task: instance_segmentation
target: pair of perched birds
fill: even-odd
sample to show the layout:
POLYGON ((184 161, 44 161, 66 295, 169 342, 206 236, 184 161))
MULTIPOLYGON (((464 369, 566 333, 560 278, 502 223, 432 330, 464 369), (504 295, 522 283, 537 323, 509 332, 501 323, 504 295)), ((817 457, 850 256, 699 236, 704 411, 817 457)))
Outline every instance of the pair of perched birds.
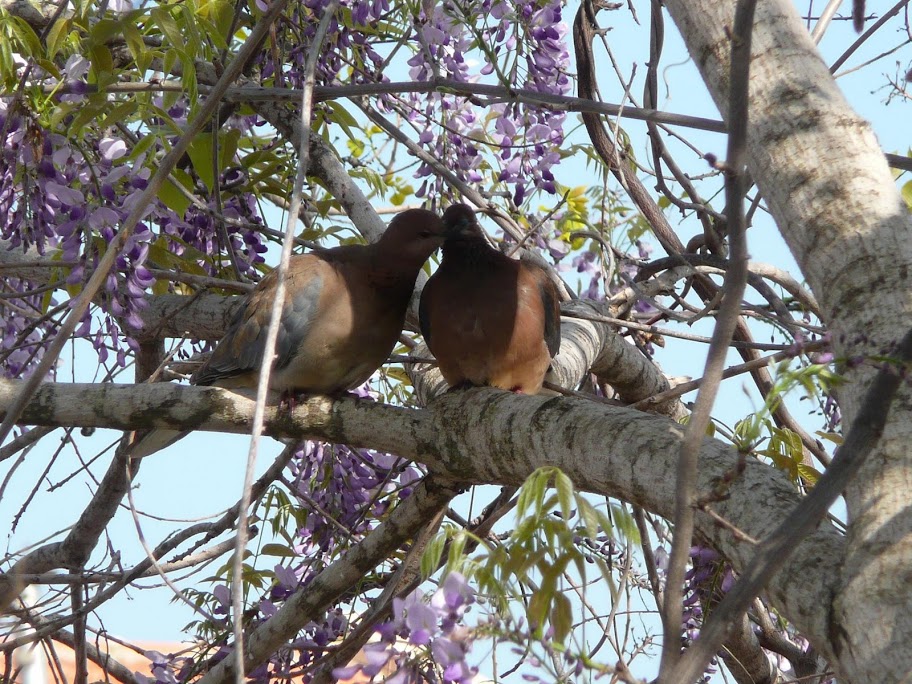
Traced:
MULTIPOLYGON (((519 393, 536 394, 560 345, 559 294, 545 271, 537 265, 512 259, 489 246, 472 210, 464 204, 452 205, 441 217, 431 211, 413 208, 396 215, 378 242, 372 244, 343 246, 292 257, 286 276, 286 291, 269 388, 282 393, 339 394, 362 385, 389 356, 399 338, 414 285, 422 265, 438 247, 444 248, 441 264, 425 286, 420 301, 420 327, 428 347, 436 357, 443 376, 451 387, 492 386, 519 393)), ((255 387, 265 351, 265 340, 277 280, 274 272, 266 276, 247 297, 209 359, 190 379, 194 384, 227 387, 255 387)))

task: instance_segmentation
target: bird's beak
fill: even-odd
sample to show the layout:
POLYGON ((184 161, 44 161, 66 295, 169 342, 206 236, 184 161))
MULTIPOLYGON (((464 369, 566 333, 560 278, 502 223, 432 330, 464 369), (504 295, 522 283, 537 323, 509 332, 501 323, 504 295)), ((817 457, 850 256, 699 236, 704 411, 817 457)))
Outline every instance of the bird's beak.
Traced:
POLYGON ((451 226, 447 232, 447 237, 470 237, 476 234, 473 221, 463 218, 451 226))

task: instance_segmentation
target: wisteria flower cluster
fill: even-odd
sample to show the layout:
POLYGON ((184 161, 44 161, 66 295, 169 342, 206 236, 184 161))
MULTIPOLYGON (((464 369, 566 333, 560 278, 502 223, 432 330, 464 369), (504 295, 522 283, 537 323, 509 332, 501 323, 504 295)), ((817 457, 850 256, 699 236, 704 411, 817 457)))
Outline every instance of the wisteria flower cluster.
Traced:
MULTIPOLYGON (((702 546, 694 546, 690 550, 691 567, 685 575, 684 600, 684 611, 682 615, 682 632, 681 639, 682 647, 689 645, 698 637, 704 621, 704 607, 718 603, 733 586, 735 579, 731 568, 715 550, 702 546)), ((801 651, 808 652, 811 648, 810 644, 796 633, 790 626, 781 624, 778 616, 770 615, 771 622, 778 625, 777 633, 785 640, 797 646, 801 651)), ((786 657, 766 650, 766 655, 772 665, 788 676, 794 666, 786 657)), ((655 550, 656 565, 660 575, 665 575, 668 566, 669 554, 663 546, 658 546, 655 550)), ((707 681, 718 669, 718 659, 714 658, 708 665, 701 681, 707 681)), ((755 625, 754 630, 759 632, 761 628, 755 625)))
MULTIPOLYGON (((384 59, 374 48, 364 29, 378 24, 390 9, 389 0, 340 0, 341 12, 351 17, 351 24, 340 22, 338 13, 330 20, 326 35, 323 39, 320 57, 316 67, 315 82, 321 85, 331 85, 345 81, 350 83, 371 82, 384 79, 381 72, 384 59)), ((292 20, 298 38, 278 64, 269 52, 264 52, 261 57, 262 77, 294 87, 303 88, 307 56, 319 23, 331 0, 303 0, 294 6, 292 20)), ((269 8, 266 0, 257 0, 257 6, 262 12, 269 8)))
MULTIPOLYGON (((731 569, 716 551, 708 547, 695 546, 690 549, 691 567, 685 575, 684 606, 682 617, 682 647, 692 643, 698 636, 703 623, 704 606, 711 601, 717 601, 730 589, 734 582, 731 569)), ((713 658, 704 673, 703 682, 708 681, 709 677, 717 671, 717 658, 713 658)), ((658 568, 663 572, 668 568, 666 563, 658 568)), ((663 553, 663 559, 667 564, 667 554, 663 553)))
MULTIPOLYGON (((39 256, 52 252, 68 270, 65 283, 75 293, 86 282, 148 185, 154 155, 163 149, 159 140, 149 150, 131 156, 131 141, 109 129, 102 135, 88 129, 79 143, 45 128, 40 117, 22 105, 13 110, 6 99, 0 101, 0 234, 10 249, 35 250, 39 256)), ((99 300, 100 318, 87 313, 75 335, 91 340, 103 364, 114 350, 118 366, 125 366, 128 351, 138 349, 131 335, 143 326, 141 314, 146 305, 145 295, 156 281, 148 267, 150 247, 157 239, 152 227, 158 227, 169 250, 180 255, 189 245, 202 253, 198 264, 213 273, 219 270, 220 259, 210 259, 230 246, 222 244, 219 221, 226 221, 225 231, 241 271, 249 276, 257 274, 254 267, 266 249, 259 231, 260 219, 254 197, 247 192, 226 197, 218 214, 213 200, 192 206, 182 215, 155 199, 121 250, 99 300)), ((20 377, 41 359, 41 340, 49 339, 53 330, 50 320, 34 324, 36 308, 25 299, 9 301, 6 306, 33 314, 6 317, 4 332, 5 349, 14 351, 3 360, 3 374, 20 377)), ((72 105, 84 99, 88 61, 80 56, 70 57, 61 73, 72 87, 61 99, 72 105)), ((177 105, 169 113, 180 123, 186 115, 186 107, 177 105)), ((8 287, 19 287, 27 296, 29 284, 9 281, 8 287)))
MULTIPOLYGON (((566 43, 567 25, 562 21, 560 0, 543 3, 485 0, 477 5, 463 7, 451 1, 421 7, 415 35, 419 47, 409 62, 411 79, 421 81, 444 78, 470 84, 492 74, 510 79, 512 85, 550 94, 565 95, 570 91, 569 54, 566 43), (483 54, 484 64, 476 70, 470 66, 470 50, 483 54), (476 28, 477 17, 497 23, 476 28), (517 40, 516 30, 524 33, 523 40, 517 40)), ((418 140, 433 156, 470 183, 480 183, 483 160, 480 146, 488 145, 496 149, 495 162, 499 167, 498 181, 512 188, 511 199, 516 206, 521 206, 532 189, 552 194, 556 192, 552 169, 561 159, 559 150, 563 140, 564 113, 520 103, 499 104, 490 108, 493 131, 487 133, 472 104, 458 96, 413 94, 409 97, 410 119, 425 130, 418 140), (442 132, 436 136, 426 122, 438 122, 442 132)), ((415 175, 426 178, 416 195, 442 192, 441 179, 433 180, 431 166, 422 163, 415 175)))
POLYGON ((698 636, 703 617, 703 606, 709 601, 717 601, 730 589, 735 581, 730 567, 724 563, 716 551, 708 547, 695 546, 690 549, 691 567, 685 575, 685 593, 683 623, 686 641, 693 641, 698 636))
POLYGON ((31 375, 53 335, 53 325, 42 313, 42 295, 35 292, 35 284, 15 278, 7 278, 4 282, 6 294, 17 292, 22 296, 6 301, 6 313, 2 318, 2 352, 0 352, 0 375, 9 378, 24 378, 31 375))
MULTIPOLYGON (((297 541, 290 550, 294 553, 294 560, 274 565, 273 572, 275 581, 261 598, 245 615, 251 626, 267 621, 275 615, 283 603, 293 594, 310 583, 341 549, 362 538, 391 505, 390 497, 401 498, 409 496, 420 475, 415 468, 386 453, 315 442, 303 442, 289 465, 289 494, 298 510, 305 512, 304 521, 295 532, 297 541)), ((304 626, 289 648, 281 650, 254 672, 248 673, 248 678, 266 683, 285 676, 290 672, 308 672, 324 656, 328 647, 345 633, 349 622, 340 606, 329 610, 323 617, 304 626)), ((211 626, 217 634, 226 634, 230 612, 229 588, 225 583, 214 586, 211 598, 213 615, 219 623, 211 626)), ((465 611, 462 603, 452 597, 461 591, 453 579, 435 601, 449 601, 454 619, 465 611)), ((355 391, 359 397, 376 397, 367 384, 355 391)), ((229 645, 226 636, 212 647, 227 650, 229 645)))
POLYGON ((187 680, 192 672, 194 664, 191 658, 184 656, 167 655, 155 650, 150 650, 143 653, 150 661, 151 676, 138 672, 133 673, 139 684, 178 684, 187 680))
POLYGON ((409 495, 412 485, 421 477, 414 467, 392 455, 367 449, 354 449, 344 445, 332 445, 308 441, 290 465, 292 479, 303 510, 308 511, 305 524, 298 530, 299 545, 295 550, 303 557, 333 553, 340 544, 347 545, 345 537, 340 534, 340 526, 348 531, 349 539, 356 539, 370 531, 373 523, 385 513, 391 504, 388 495, 395 491, 398 499, 409 495), (324 513, 331 516, 332 520, 327 519, 324 513))
POLYGON ((346 679, 360 673, 371 681, 383 681, 389 684, 419 684, 429 681, 441 681, 445 683, 469 684, 477 673, 477 668, 469 666, 466 661, 472 639, 462 624, 463 617, 474 601, 474 591, 462 574, 450 571, 439 588, 428 599, 419 588, 403 599, 393 599, 393 618, 378 627, 379 641, 368 644, 364 649, 367 663, 335 669, 333 673, 337 679, 346 679), (438 676, 428 672, 435 665, 443 672, 438 676), (424 656, 429 652, 433 657, 433 665, 428 663, 424 656))

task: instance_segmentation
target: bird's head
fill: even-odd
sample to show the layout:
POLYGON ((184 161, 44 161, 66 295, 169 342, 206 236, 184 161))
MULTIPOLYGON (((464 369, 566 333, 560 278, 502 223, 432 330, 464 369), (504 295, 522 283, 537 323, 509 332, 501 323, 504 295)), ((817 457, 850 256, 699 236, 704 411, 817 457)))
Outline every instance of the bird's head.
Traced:
POLYGON ((395 215, 378 243, 381 251, 393 253, 401 261, 423 264, 437 248, 441 246, 445 238, 444 224, 435 212, 423 209, 410 209, 395 215))
POLYGON ((475 212, 465 204, 454 204, 447 208, 443 216, 443 224, 447 241, 452 241, 478 239, 485 240, 482 230, 476 219, 475 212))

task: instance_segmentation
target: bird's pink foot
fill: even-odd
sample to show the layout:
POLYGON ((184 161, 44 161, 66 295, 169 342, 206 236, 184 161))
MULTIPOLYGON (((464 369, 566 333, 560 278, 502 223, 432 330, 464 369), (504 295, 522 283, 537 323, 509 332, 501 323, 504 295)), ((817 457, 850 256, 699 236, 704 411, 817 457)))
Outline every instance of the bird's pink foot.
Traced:
POLYGON ((289 390, 282 393, 278 406, 279 410, 285 410, 292 413, 298 405, 309 395, 305 392, 300 392, 292 390, 289 390))

